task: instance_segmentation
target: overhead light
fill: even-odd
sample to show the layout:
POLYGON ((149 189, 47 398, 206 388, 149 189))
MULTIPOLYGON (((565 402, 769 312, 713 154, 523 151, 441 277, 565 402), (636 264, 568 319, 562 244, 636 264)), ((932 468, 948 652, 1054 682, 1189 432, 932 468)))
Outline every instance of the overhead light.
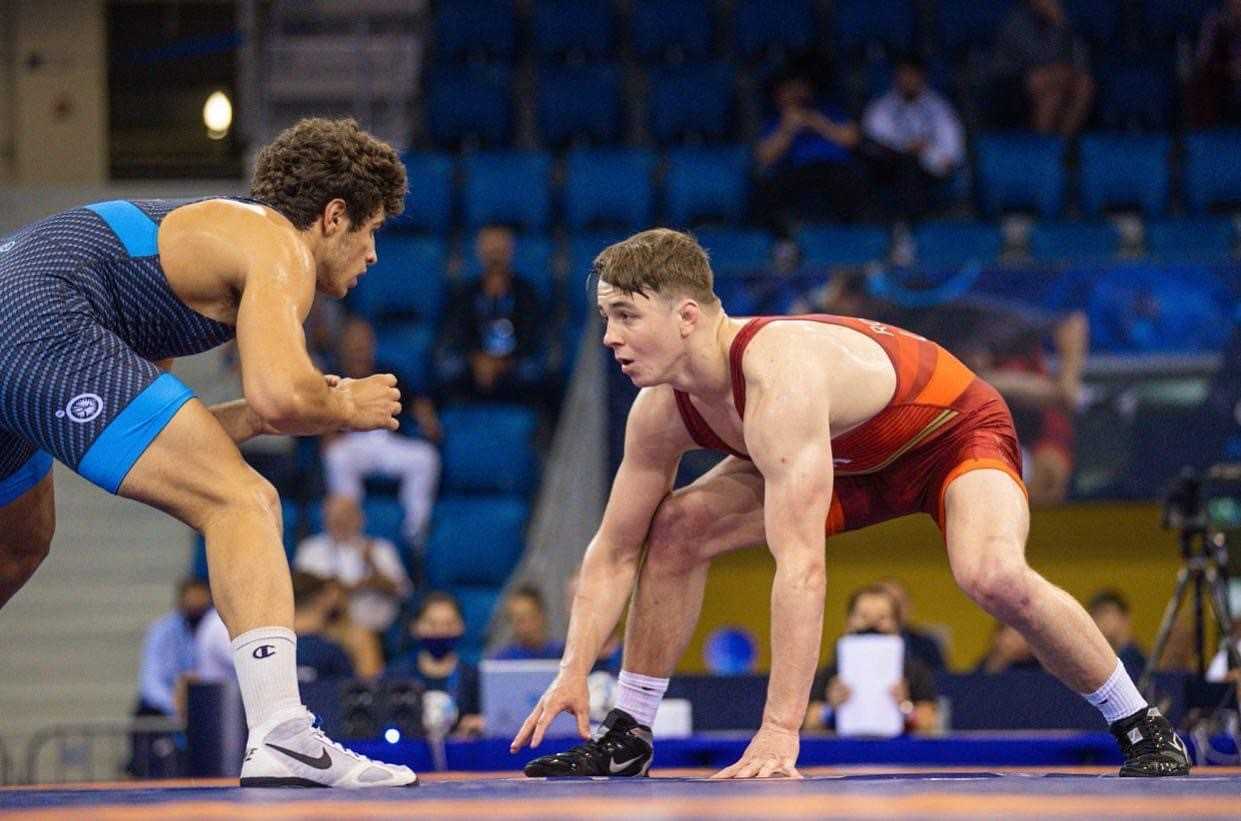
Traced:
POLYGON ((208 96, 203 108, 203 120, 207 130, 208 138, 215 140, 220 140, 226 137, 231 126, 233 116, 232 103, 225 92, 217 90, 208 96))

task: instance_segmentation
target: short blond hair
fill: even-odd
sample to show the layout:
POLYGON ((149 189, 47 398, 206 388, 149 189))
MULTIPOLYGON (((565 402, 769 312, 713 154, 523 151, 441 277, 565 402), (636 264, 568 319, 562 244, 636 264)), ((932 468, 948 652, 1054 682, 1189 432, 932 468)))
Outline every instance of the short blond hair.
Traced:
POLYGON ((713 275, 706 250, 690 234, 665 228, 656 228, 641 232, 606 248, 594 259, 592 275, 625 293, 645 295, 649 292, 663 295, 688 296, 705 305, 717 305, 718 299, 713 290, 713 275))

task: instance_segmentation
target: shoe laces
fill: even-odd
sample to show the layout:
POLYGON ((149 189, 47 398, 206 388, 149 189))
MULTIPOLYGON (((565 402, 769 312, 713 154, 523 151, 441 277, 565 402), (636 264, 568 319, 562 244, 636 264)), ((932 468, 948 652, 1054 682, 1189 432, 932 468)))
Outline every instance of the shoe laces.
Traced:
POLYGON ((368 764, 376 764, 380 763, 370 759, 364 755, 349 749, 327 736, 321 728, 321 720, 317 715, 311 714, 313 720, 310 729, 312 737, 326 746, 331 747, 348 756, 359 760, 368 764))
POLYGON ((1131 751, 1132 756, 1138 756, 1161 752, 1171 748, 1176 749, 1175 732, 1170 725, 1163 721, 1153 720, 1143 720, 1136 726, 1140 728, 1143 736, 1140 740, 1132 744, 1131 751))

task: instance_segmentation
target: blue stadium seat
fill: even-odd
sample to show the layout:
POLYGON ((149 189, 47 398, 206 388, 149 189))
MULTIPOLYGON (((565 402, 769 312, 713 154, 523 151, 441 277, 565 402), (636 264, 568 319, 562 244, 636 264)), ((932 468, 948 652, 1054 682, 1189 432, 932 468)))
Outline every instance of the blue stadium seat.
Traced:
POLYGON ((432 388, 432 361, 437 329, 432 321, 399 320, 378 323, 376 327, 376 366, 378 371, 389 371, 397 375, 403 389, 416 394, 428 394, 432 388))
POLYGON ((726 63, 703 63, 651 71, 649 111, 649 127, 656 141, 665 146, 691 136, 709 140, 720 140, 731 132, 734 92, 734 69, 726 63))
POLYGON ((1016 0, 987 0, 983 2, 976 0, 937 0, 937 36, 940 47, 950 56, 958 56, 964 52, 988 47, 992 43, 999 28, 1016 0))
MULTIPOLYGON (((573 234, 569 240, 569 264, 566 280, 566 293, 570 296, 580 291, 591 271, 594 259, 603 249, 610 245, 625 239, 629 235, 624 231, 602 231, 573 234)), ((591 304, 593 307, 593 295, 591 295, 591 304)))
POLYGON ((473 66, 455 69, 441 66, 434 70, 430 79, 426 107, 429 133, 436 144, 453 146, 473 139, 491 147, 509 142, 512 126, 511 77, 509 68, 498 66, 473 66))
POLYGON ((1191 217, 1147 222, 1145 226, 1145 242, 1147 253, 1158 260, 1172 262, 1193 260, 1221 262, 1229 259, 1233 255, 1235 231, 1231 219, 1226 217, 1191 217))
POLYGON ((1192 132, 1185 137, 1184 192, 1187 209, 1194 213, 1203 213, 1216 205, 1241 203, 1241 130, 1222 130, 1192 132))
POLYGON ((621 134, 621 99, 619 74, 615 65, 604 65, 545 67, 540 74, 537 102, 537 116, 540 133, 545 141, 554 145, 562 145, 574 139, 582 138, 601 143, 615 142, 621 134))
POLYGON ((1210 8, 1216 4, 1216 0, 1144 0, 1143 14, 1147 41, 1153 47, 1165 47, 1178 38, 1183 37, 1196 42, 1202 19, 1210 8))
POLYGON ((1064 158, 1065 144, 1062 138, 1022 133, 992 133, 981 135, 977 141, 977 187, 983 210, 990 215, 1012 210, 1033 210, 1046 219, 1054 218, 1062 209, 1065 181, 1064 158))
POLYGON ((539 0, 534 6, 532 24, 534 50, 543 58, 582 57, 589 59, 603 59, 614 51, 614 23, 610 4, 604 0, 539 0))
POLYGON ((912 0, 885 0, 879 3, 872 0, 835 0, 832 5, 831 28, 838 53, 847 54, 862 52, 872 44, 877 44, 892 52, 908 52, 913 46, 915 22, 915 10, 912 0))
POLYGON ((1058 222, 1036 224, 1030 234, 1030 254, 1033 260, 1042 263, 1089 263, 1103 261, 1115 256, 1119 252, 1120 240, 1119 233, 1111 223, 1058 222))
POLYGON ((537 479, 538 465, 533 445, 537 416, 530 408, 505 405, 480 404, 446 408, 441 414, 444 437, 441 453, 444 489, 449 492, 485 492, 524 493, 532 488, 537 479))
POLYGON ((510 0, 451 0, 437 5, 434 21, 434 45, 435 59, 439 62, 452 62, 470 59, 498 59, 505 62, 510 61, 514 53, 516 37, 514 5, 510 0))
POLYGON ((998 226, 990 223, 972 222, 926 221, 914 230, 914 240, 917 250, 917 262, 921 268, 932 271, 961 268, 967 265, 987 265, 993 263, 999 256, 1002 249, 1002 239, 998 226))
POLYGON ((713 21, 708 3, 703 0, 635 0, 630 17, 630 30, 633 47, 640 60, 650 61, 672 57, 693 61, 704 60, 710 51, 713 28, 713 21))
POLYGON ((749 154, 744 146, 724 148, 689 148, 675 149, 669 152, 667 173, 665 181, 667 219, 672 226, 684 228, 702 221, 720 220, 731 223, 740 223, 745 213, 748 181, 747 177, 749 154))
POLYGON ((453 217, 453 159, 447 155, 416 152, 408 152, 402 155, 409 182, 409 190, 405 198, 405 208, 401 216, 392 220, 391 225, 405 229, 435 233, 444 233, 450 229, 453 217))
POLYGON ((609 225, 621 226, 627 229, 637 229, 650 224, 654 197, 652 175, 655 165, 655 156, 648 151, 632 149, 600 150, 578 150, 570 153, 567 158, 564 196, 566 221, 570 230, 575 231, 609 225))
POLYGON ((696 238, 708 253, 711 267, 719 283, 720 280, 755 275, 765 275, 771 269, 774 238, 766 231, 749 229, 739 230, 734 229, 710 228, 696 232, 696 238))
POLYGON ((550 186, 551 160, 548 155, 537 152, 512 151, 480 153, 468 156, 464 161, 464 210, 466 227, 476 229, 490 223, 505 223, 520 226, 523 230, 542 233, 550 222, 550 186))
POLYGON ((448 589, 457 599, 460 605, 465 626, 465 632, 457 651, 459 656, 468 663, 477 664, 482 657, 487 639, 487 631, 500 598, 502 592, 501 588, 486 586, 455 586, 448 589))
POLYGON ((439 500, 433 513, 424 566, 431 589, 443 589, 466 585, 498 587, 503 585, 520 558, 524 548, 524 532, 529 514, 529 506, 525 500, 517 496, 497 495, 474 497, 446 496, 439 500))
POLYGON ((1064 0, 1064 7, 1073 29, 1093 46, 1109 46, 1114 43, 1119 32, 1122 0, 1064 0))
POLYGON ((405 513, 399 501, 392 497, 368 496, 363 500, 363 512, 365 519, 364 532, 373 537, 386 539, 401 549, 405 542, 402 530, 405 513))
POLYGON ((1112 129, 1167 131, 1172 121, 1174 102, 1174 68, 1169 61, 1148 57, 1143 62, 1121 61, 1104 62, 1096 72, 1099 79, 1098 116, 1104 127, 1112 129))
POLYGON ((737 50, 743 59, 751 60, 775 53, 797 53, 810 47, 819 39, 812 0, 741 0, 735 10, 735 41, 737 50))
POLYGON ((1138 206, 1149 217, 1164 213, 1168 204, 1170 137, 1156 136, 1089 134, 1080 139, 1080 183, 1081 205, 1088 216, 1097 217, 1106 209, 1122 206, 1138 206))
POLYGON ((883 227, 862 225, 809 225, 802 229, 797 238, 797 242, 802 254, 802 265, 808 268, 830 267, 862 264, 885 261, 888 255, 889 241, 888 233, 883 227))
MULTIPOLYGON (((516 238, 514 253, 513 269, 521 278, 535 289, 544 307, 550 310, 554 300, 554 272, 552 264, 553 247, 551 240, 544 236, 522 235, 516 238)), ((466 280, 476 280, 481 274, 481 267, 470 243, 467 251, 461 277, 466 280)))
POLYGON ((380 232, 376 240, 378 260, 359 281, 349 300, 350 306, 373 322, 415 319, 427 321, 437 317, 444 297, 446 250, 442 241, 434 238, 413 235, 388 229, 380 232))
POLYGON ((1205 266, 1112 266, 1095 273, 1086 310, 1090 324, 1092 353, 1194 353, 1221 350, 1232 327, 1230 320, 1232 310, 1226 286, 1205 266))

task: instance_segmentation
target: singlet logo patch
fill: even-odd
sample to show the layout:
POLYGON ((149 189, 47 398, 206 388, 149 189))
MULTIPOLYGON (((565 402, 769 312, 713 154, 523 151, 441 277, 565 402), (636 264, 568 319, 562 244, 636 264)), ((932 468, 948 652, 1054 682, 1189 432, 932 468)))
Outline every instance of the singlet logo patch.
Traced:
POLYGON ((64 409, 56 411, 56 418, 68 417, 69 421, 82 424, 92 421, 103 412, 103 401, 99 395, 91 393, 82 393, 69 400, 64 409))

